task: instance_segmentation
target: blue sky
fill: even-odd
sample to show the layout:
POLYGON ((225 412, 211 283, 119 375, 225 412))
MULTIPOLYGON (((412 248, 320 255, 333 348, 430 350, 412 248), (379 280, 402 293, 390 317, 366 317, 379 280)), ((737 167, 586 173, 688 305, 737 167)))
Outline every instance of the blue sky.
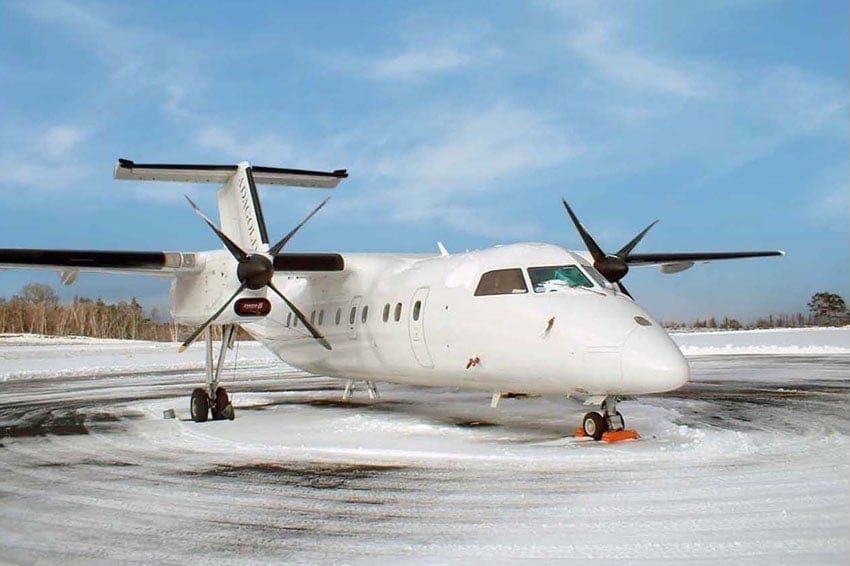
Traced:
MULTIPOLYGON (((638 247, 638 252, 785 249, 786 258, 715 263, 670 276, 651 268, 633 269, 626 281, 632 293, 657 317, 682 319, 710 315, 742 317, 802 310, 813 292, 830 289, 850 299, 848 196, 848 5, 846 1, 636 2, 432 2, 422 6, 398 2, 0 2, 0 247, 199 250, 217 247, 215 239, 182 199, 187 192, 213 214, 214 186, 118 182, 110 177, 117 156, 139 161, 230 163, 245 159, 263 165, 351 171, 328 205, 293 241, 290 250, 421 252, 434 250, 437 239, 456 251, 519 241, 548 241, 574 248, 583 247, 559 202, 565 196, 603 247, 614 252, 652 219, 662 219, 638 247)), ((138 297, 147 305, 164 305, 168 284, 146 278, 85 275, 62 296, 138 297)), ((323 191, 261 188, 270 233, 283 234, 326 195, 323 191)), ((0 295, 12 295, 28 280, 59 284, 55 273, 0 272, 0 295)))

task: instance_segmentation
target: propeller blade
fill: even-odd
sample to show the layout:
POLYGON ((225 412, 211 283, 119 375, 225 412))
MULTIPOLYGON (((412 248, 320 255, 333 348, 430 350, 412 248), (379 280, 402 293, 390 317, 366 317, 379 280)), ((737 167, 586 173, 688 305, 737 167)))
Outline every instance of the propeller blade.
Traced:
POLYGON ((207 217, 187 195, 184 195, 194 210, 216 234, 230 252, 237 260, 241 261, 247 258, 247 254, 225 234, 218 228, 212 220, 207 217))
POLYGON ((298 319, 308 330, 315 339, 327 350, 332 350, 332 347, 325 337, 309 322, 301 311, 290 301, 270 282, 267 286, 280 297, 292 311, 298 319))
POLYGON ((616 282, 619 287, 620 291, 634 301, 634 297, 631 294, 626 288, 622 282, 616 282))
POLYGON ((189 336, 178 349, 178 352, 181 353, 187 349, 208 326, 216 319, 241 292, 245 289, 247 285, 244 282, 231 297, 204 323, 189 336))
POLYGON ((285 236, 273 246, 269 249, 268 254, 274 256, 282 249, 301 227, 309 221, 330 199, 330 197, 328 197, 313 210, 307 217, 285 236))
POLYGON ((605 258, 606 254, 598 245, 581 223, 565 199, 562 199, 562 202, 565 207, 575 226, 587 247, 591 255, 595 261, 599 261, 605 258))
POLYGON ((621 259, 625 259, 629 254, 642 239, 651 228, 659 222, 659 220, 655 220, 644 229, 628 243, 619 250, 615 255, 621 258, 621 259))

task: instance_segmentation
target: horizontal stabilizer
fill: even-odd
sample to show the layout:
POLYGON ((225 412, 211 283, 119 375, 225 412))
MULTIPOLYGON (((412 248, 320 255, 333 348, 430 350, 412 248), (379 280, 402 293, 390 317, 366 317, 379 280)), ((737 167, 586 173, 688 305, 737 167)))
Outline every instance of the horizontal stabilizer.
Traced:
MULTIPOLYGON (((136 180, 225 184, 238 170, 238 165, 171 164, 140 164, 127 159, 118 159, 114 169, 114 178, 125 180, 136 180)), ((335 188, 340 181, 348 176, 347 171, 343 169, 326 172, 272 167, 252 166, 253 179, 256 184, 265 184, 315 188, 335 188)))

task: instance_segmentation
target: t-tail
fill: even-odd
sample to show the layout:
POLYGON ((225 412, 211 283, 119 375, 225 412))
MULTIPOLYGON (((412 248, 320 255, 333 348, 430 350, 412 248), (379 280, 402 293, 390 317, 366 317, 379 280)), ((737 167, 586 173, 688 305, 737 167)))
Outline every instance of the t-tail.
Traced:
POLYGON ((118 179, 202 183, 221 183, 217 196, 221 230, 231 239, 246 251, 269 251, 270 242, 257 189, 260 184, 315 188, 335 188, 340 181, 348 176, 346 169, 329 172, 258 166, 253 166, 247 162, 241 162, 235 165, 161 164, 139 164, 127 159, 119 159, 115 166, 114 177, 118 179))

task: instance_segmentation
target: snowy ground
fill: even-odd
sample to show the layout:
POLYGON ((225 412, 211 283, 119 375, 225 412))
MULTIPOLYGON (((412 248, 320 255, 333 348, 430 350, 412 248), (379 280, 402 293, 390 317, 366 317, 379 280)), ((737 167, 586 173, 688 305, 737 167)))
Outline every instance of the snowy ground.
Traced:
POLYGON ((690 334, 675 337, 692 364, 692 382, 676 393, 621 403, 629 426, 641 431, 642 440, 610 445, 572 438, 570 432, 587 408, 561 399, 507 399, 494 411, 486 394, 382 385, 382 400, 372 401, 360 390, 351 404, 339 403, 342 382, 289 370, 254 344, 240 344, 238 363, 225 371, 238 413, 235 422, 188 422, 187 393, 202 381, 202 347, 178 356, 174 345, 0 336, 0 560, 18 563, 109 562, 242 563, 246 562, 445 563, 540 561, 555 563, 626 563, 847 564, 850 560, 850 328, 828 331, 690 334), (176 408, 178 420, 163 420, 163 410, 176 408))

